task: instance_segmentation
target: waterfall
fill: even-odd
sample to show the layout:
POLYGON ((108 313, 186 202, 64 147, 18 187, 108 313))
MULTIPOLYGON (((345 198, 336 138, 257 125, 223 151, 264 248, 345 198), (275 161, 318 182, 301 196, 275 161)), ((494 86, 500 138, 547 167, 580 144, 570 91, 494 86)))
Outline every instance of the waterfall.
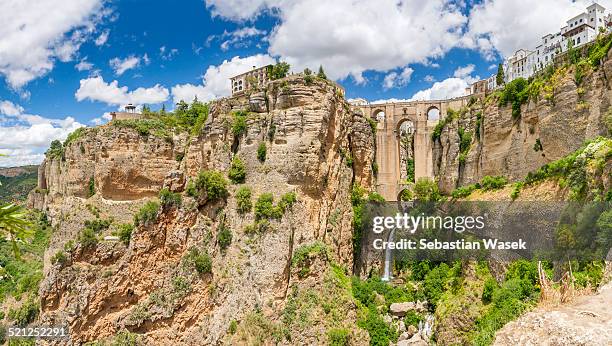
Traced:
POLYGON ((424 321, 419 321, 418 328, 418 334, 420 334, 424 340, 428 340, 431 336, 433 331, 433 327, 435 320, 434 314, 428 313, 425 317, 424 321))
MULTIPOLYGON (((389 281, 393 278, 391 272, 392 255, 392 251, 388 246, 385 250, 385 256, 384 273, 383 277, 380 279, 383 281, 389 281)), ((389 234, 389 236, 387 240, 389 242, 393 242, 394 235, 395 229, 392 229, 389 234)))

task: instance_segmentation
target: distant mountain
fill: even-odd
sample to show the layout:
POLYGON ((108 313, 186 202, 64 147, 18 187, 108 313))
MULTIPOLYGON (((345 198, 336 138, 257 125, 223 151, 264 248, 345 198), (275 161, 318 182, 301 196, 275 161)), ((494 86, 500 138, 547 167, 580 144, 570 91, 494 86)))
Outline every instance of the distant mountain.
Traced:
POLYGON ((36 187, 37 181, 37 174, 38 166, 22 166, 20 167, 16 167, 0 168, 0 202, 4 202, 16 200, 21 201, 25 200, 29 191, 36 187))

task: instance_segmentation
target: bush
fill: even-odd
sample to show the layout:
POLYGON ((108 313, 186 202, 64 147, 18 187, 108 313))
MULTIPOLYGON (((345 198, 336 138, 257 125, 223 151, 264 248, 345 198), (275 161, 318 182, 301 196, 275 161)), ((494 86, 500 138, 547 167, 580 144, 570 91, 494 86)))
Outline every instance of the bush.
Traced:
POLYGON ((290 69, 290 65, 288 63, 284 62, 278 62, 268 70, 268 74, 270 79, 273 80, 280 79, 286 77, 290 69))
POLYGON ((271 193, 265 193, 260 195, 257 200, 254 207, 256 220, 265 219, 273 217, 274 213, 273 196, 271 193))
POLYGON ((180 193, 175 193, 171 192, 168 188, 162 188, 159 193, 159 197, 162 207, 165 208, 180 207, 182 200, 180 193))
POLYGON ((523 78, 518 78, 508 83, 504 88, 501 94, 499 101, 499 106, 505 106, 509 103, 513 104, 512 105, 512 115, 515 119, 519 117, 521 112, 520 108, 523 103, 527 101, 528 97, 528 82, 523 78))
POLYGON ((414 189, 414 193, 417 200, 424 202, 434 202, 442 200, 442 195, 440 194, 438 186, 436 182, 430 179, 426 178, 419 178, 415 184, 414 189))
POLYGON ((141 208, 134 217, 134 223, 136 226, 145 225, 156 220, 158 211, 160 206, 158 202, 154 201, 147 201, 141 208))
POLYGON ((417 313, 413 310, 409 310, 406 314, 404 318, 404 322, 406 326, 412 325, 413 326, 418 327, 419 322, 420 322, 424 321, 424 317, 420 314, 417 313))
POLYGON ((488 278, 485 282, 481 299, 484 304, 488 304, 492 301, 493 295, 493 293, 498 286, 496 281, 492 278, 488 278))
POLYGON ((189 266, 193 267, 199 274, 212 273, 212 261, 209 255, 205 251, 201 251, 195 247, 191 247, 188 252, 183 259, 183 264, 189 266))
POLYGON ((134 228, 135 227, 131 224, 120 224, 118 228, 118 236, 121 242, 122 241, 127 247, 129 244, 134 228))
POLYGON ((68 262, 68 258, 65 252, 60 250, 55 253, 51 259, 51 263, 55 265, 55 264, 59 264, 62 266, 68 262))
POLYGON ((88 248, 97 246, 98 240, 96 234, 93 229, 89 228, 84 228, 81 232, 81 233, 79 237, 79 241, 84 248, 88 248))
POLYGON ((524 185, 524 183, 522 182, 518 182, 513 185, 513 189, 510 196, 512 200, 514 200, 519 196, 520 192, 524 185))
POLYGON ((247 130, 246 114, 242 112, 234 112, 233 115, 231 130, 234 135, 234 136, 239 137, 245 134, 247 130))
POLYGON ((91 177, 88 184, 88 197, 92 197, 95 193, 95 182, 94 177, 91 177))
POLYGON ((333 346, 348 346, 350 343, 350 338, 349 330, 345 328, 334 328, 327 331, 328 338, 328 345, 333 346))
POLYGON ((138 338, 137 334, 132 333, 126 330, 122 330, 116 335, 115 336, 111 344, 111 346, 134 346, 138 345, 138 338))
POLYGON ((100 233, 100 232, 109 228, 111 223, 111 219, 95 219, 93 220, 87 220, 84 222, 84 226, 91 229, 96 233, 100 233))
POLYGON ((508 182, 506 178, 502 176, 485 176, 480 183, 481 187, 484 191, 488 191, 503 188, 507 183, 508 182))
POLYGON ((448 281, 450 269, 446 263, 442 263, 430 271, 429 271, 425 277, 423 284, 423 291, 427 299, 428 303, 434 311, 439 300, 446 289, 446 285, 448 281))
POLYGON ((222 250, 224 250, 231 244, 232 240, 232 234, 231 229, 229 229, 225 224, 221 224, 220 230, 217 236, 217 241, 222 250))
POLYGON ((370 345, 385 346, 390 345, 391 342, 396 339, 397 335, 394 329, 387 325, 380 314, 379 314, 374 305, 370 305, 367 309, 364 316, 357 320, 357 324, 359 327, 368 331, 370 338, 370 345))
POLYGON ((265 219, 260 219, 262 220, 257 220, 255 223, 245 226, 244 230, 245 234, 262 234, 272 229, 269 220, 265 219))
POLYGON ((64 149, 61 142, 59 140, 55 140, 51 142, 50 147, 46 152, 46 156, 51 159, 63 159, 64 155, 64 149))
POLYGON ((246 168, 243 161, 236 155, 232 160, 230 170, 229 168, 228 176, 231 181, 236 184, 240 184, 245 182, 246 174, 246 168))
POLYGON ((8 318, 15 321, 15 324, 20 327, 24 327, 35 320, 38 315, 39 311, 39 305, 37 301, 35 296, 31 294, 23 304, 19 308, 15 309, 10 309, 8 314, 8 318))
POLYGON ((235 334, 237 330, 238 324, 236 320, 232 320, 230 323, 228 330, 229 334, 233 335, 234 334, 235 334))
POLYGON ((265 162, 266 158, 267 151, 266 144, 265 142, 261 142, 258 147, 257 152, 257 157, 260 162, 265 162))
POLYGON ((475 190, 479 188, 480 185, 476 184, 472 184, 466 186, 460 187, 456 189, 451 192, 451 196, 456 199, 459 198, 464 198, 472 194, 475 190))
POLYGON ((250 188, 246 186, 242 186, 237 190, 236 194, 237 210, 240 214, 244 214, 250 212, 252 208, 252 203, 251 198, 252 194, 250 188))
POLYGON ((278 205, 278 208, 280 209, 281 215, 282 213, 283 215, 286 210, 291 208, 297 201, 297 196, 295 192, 288 192, 290 193, 283 194, 280 201, 278 205))
POLYGON ((216 171, 201 171, 196 179, 195 186, 201 195, 205 191, 208 201, 214 201, 226 198, 228 194, 227 188, 228 182, 220 172, 216 171))

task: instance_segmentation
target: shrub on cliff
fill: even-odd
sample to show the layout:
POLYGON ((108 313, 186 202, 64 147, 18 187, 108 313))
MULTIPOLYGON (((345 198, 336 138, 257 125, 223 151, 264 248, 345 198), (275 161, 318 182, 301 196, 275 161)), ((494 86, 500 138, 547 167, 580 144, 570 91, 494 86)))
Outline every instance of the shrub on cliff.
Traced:
POLYGON ((434 202, 442 200, 442 196, 439 191, 438 184, 434 181, 430 179, 426 178, 419 178, 414 186, 414 194, 416 199, 423 202, 434 202))
POLYGON ((505 177, 501 176, 484 176, 480 184, 482 188, 484 191, 488 191, 503 188, 508 182, 508 181, 505 177))
POLYGON ((246 168, 244 162, 238 156, 234 156, 231 163, 231 166, 228 172, 228 176, 231 181, 236 184, 244 183, 246 176, 246 168))
POLYGON ((201 171, 195 181, 195 187, 200 194, 206 193, 207 201, 215 201, 226 198, 228 194, 227 186, 228 182, 223 175, 223 174, 217 171, 201 171))
POLYGON ((203 274, 212 272, 212 261, 209 255, 205 250, 201 250, 195 247, 189 249, 187 254, 183 257, 182 262, 183 266, 191 267, 196 270, 199 274, 203 274))
POLYGON ((158 202, 153 201, 149 201, 145 203, 134 217, 134 224, 137 226, 144 225, 153 221, 157 218, 157 214, 160 206, 158 202))
POLYGON ((290 65, 288 63, 284 62, 278 62, 268 70, 268 74, 269 78, 273 80, 280 79, 286 77, 290 69, 290 65))
POLYGON ((258 147, 257 152, 257 157, 259 161, 263 163, 266 159, 267 149, 266 144, 265 142, 261 142, 258 147))
POLYGON ((126 246, 129 245, 134 227, 132 224, 121 224, 119 227, 118 232, 117 234, 119 238, 126 246))
POLYGON ((175 193, 171 192, 168 188, 162 188, 159 193, 159 197, 161 204, 163 208, 180 207, 182 200, 180 193, 175 193))
POLYGON ((246 121, 247 113, 243 111, 236 111, 232 113, 233 120, 232 118, 232 121, 231 130, 234 135, 234 136, 239 137, 245 134, 247 130, 247 123, 246 121))
POLYGON ((97 246, 98 240, 97 236, 92 228, 84 228, 81 232, 80 236, 79 237, 79 241, 84 248, 89 248, 97 246))
POLYGON ((246 186, 243 186, 238 189, 236 193, 237 211, 242 214, 250 212, 252 208, 252 203, 251 198, 252 194, 250 188, 246 186))
POLYGON ((220 229, 217 236, 217 241, 222 250, 224 250, 231 244, 233 236, 230 228, 228 227, 223 223, 222 223, 220 227, 220 229))
POLYGON ((62 144, 59 140, 55 140, 51 142, 50 147, 46 152, 46 156, 51 159, 63 159, 64 155, 64 148, 62 144))
POLYGON ((265 193, 260 195, 257 200, 254 207, 255 212, 255 216, 257 220, 271 218, 274 214, 273 195, 270 193, 265 193))

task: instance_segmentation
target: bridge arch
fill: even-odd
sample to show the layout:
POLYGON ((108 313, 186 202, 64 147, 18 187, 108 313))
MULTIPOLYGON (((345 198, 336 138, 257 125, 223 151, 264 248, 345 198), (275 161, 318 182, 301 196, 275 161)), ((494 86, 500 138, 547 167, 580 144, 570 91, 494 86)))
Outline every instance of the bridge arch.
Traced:
POLYGON ((428 107, 426 112, 427 120, 430 121, 437 121, 440 119, 441 113, 440 115, 441 112, 439 107, 435 105, 432 105, 428 107))

